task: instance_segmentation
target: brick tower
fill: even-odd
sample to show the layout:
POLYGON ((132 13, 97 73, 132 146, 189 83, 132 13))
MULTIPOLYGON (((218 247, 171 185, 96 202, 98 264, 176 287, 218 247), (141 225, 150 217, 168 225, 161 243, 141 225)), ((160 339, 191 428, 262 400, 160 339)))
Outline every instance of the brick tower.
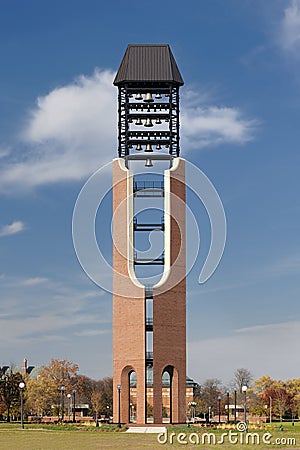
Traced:
POLYGON ((183 423, 186 419, 186 264, 185 231, 185 161, 179 157, 179 87, 184 84, 177 65, 168 45, 129 45, 124 56, 114 82, 118 89, 119 138, 118 157, 113 162, 113 356, 113 407, 115 423, 162 423, 165 415, 170 423, 183 423), (160 255, 153 258, 141 257, 134 247, 138 235, 157 231, 164 232, 164 248, 160 255), (143 219, 143 215, 136 215, 136 202, 142 202, 145 210, 148 202, 160 197, 163 207, 161 219, 143 219), (162 274, 159 282, 144 284, 136 275, 137 267, 145 267, 162 265, 162 274), (167 165, 160 178, 148 176, 153 163, 167 165), (145 179, 135 176, 130 165, 142 162, 145 179))

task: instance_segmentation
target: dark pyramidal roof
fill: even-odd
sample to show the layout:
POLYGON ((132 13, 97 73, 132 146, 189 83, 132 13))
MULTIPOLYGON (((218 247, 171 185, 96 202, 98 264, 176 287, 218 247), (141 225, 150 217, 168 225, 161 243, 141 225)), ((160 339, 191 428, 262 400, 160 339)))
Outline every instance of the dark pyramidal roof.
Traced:
POLYGON ((127 83, 150 82, 171 83, 177 85, 183 85, 184 83, 173 55, 168 44, 130 44, 127 48, 124 56, 114 81, 114 85, 121 85, 127 83))

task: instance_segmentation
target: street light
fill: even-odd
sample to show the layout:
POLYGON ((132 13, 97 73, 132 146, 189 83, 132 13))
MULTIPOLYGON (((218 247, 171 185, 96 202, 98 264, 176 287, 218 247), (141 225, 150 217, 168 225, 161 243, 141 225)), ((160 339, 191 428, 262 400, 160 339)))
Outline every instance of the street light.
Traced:
POLYGON ((219 425, 221 421, 221 411, 220 406, 221 398, 222 398, 219 394, 218 399, 218 421, 219 425))
POLYGON ((237 421, 237 392, 238 391, 234 390, 234 422, 236 425, 237 421))
POLYGON ((76 421, 75 415, 76 405, 76 389, 74 389, 72 390, 73 396, 73 423, 77 422, 76 421))
POLYGON ((271 424, 272 420, 272 398, 273 397, 269 396, 270 404, 270 419, 269 421, 271 424))
POLYGON ((229 392, 228 390, 226 394, 227 396, 227 422, 229 425, 230 417, 229 402, 229 392))
POLYGON ((132 422, 132 408, 133 404, 131 402, 129 405, 130 414, 129 415, 129 422, 132 422))
POLYGON ((246 423, 247 425, 246 418, 246 395, 247 389, 248 389, 246 385, 245 385, 243 386, 242 387, 242 391, 244 394, 244 416, 245 430, 245 432, 247 427, 246 423))
POLYGON ((61 419, 63 423, 64 420, 64 398, 65 390, 65 386, 61 386, 60 391, 61 389, 61 402, 62 412, 61 419))
POLYGON ((120 411, 121 395, 121 385, 119 384, 117 385, 118 393, 118 427, 121 428, 121 418, 120 411))
POLYGON ((21 403, 20 401, 21 413, 21 429, 24 429, 23 411, 23 389, 25 388, 25 384, 24 382, 20 382, 19 384, 20 392, 20 397, 21 403))
POLYGON ((70 408, 71 394, 69 393, 67 394, 68 402, 68 421, 70 421, 70 408))

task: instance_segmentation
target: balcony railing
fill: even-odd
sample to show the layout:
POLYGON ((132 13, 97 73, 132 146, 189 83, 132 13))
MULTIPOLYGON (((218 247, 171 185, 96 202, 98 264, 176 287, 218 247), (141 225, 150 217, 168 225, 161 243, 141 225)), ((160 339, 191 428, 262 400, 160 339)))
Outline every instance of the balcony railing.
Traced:
POLYGON ((137 197, 162 197, 164 194, 164 182, 162 181, 134 181, 133 187, 134 195, 137 197))
POLYGON ((148 299, 152 299, 153 297, 153 287, 151 286, 145 286, 145 298, 148 299))
POLYGON ((147 351, 146 354, 146 361, 153 361, 153 351, 149 352, 151 351, 147 351))
POLYGON ((156 258, 147 257, 140 257, 136 252, 134 255, 134 264, 137 265, 164 265, 164 251, 161 255, 156 258))
POLYGON ((148 317, 147 319, 146 317, 146 331, 150 332, 153 331, 153 319, 152 317, 148 317))
POLYGON ((160 223, 140 223, 136 217, 135 216, 133 221, 134 225, 134 231, 153 231, 155 230, 164 231, 164 219, 162 216, 160 223))

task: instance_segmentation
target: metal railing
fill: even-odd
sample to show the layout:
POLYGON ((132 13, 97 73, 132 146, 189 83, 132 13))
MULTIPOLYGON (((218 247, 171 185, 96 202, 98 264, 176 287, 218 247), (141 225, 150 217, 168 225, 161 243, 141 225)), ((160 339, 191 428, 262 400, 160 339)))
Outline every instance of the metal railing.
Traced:
POLYGON ((162 181, 134 181, 133 188, 135 198, 136 197, 163 197, 164 195, 164 182, 162 181))
POLYGON ((151 286, 145 286, 145 297, 149 299, 153 298, 153 287, 151 286))
POLYGON ((164 231, 164 217, 161 217, 161 219, 160 223, 144 223, 138 222, 138 221, 137 217, 134 217, 133 221, 134 227, 134 231, 153 231, 155 230, 164 231))
POLYGON ((148 190, 153 189, 158 190, 156 189, 163 190, 164 190, 164 182, 162 181, 155 181, 157 180, 149 181, 144 181, 140 180, 142 181, 134 181, 134 192, 136 192, 142 190, 148 190))
POLYGON ((137 265, 164 265, 164 251, 159 257, 155 258, 147 257, 148 258, 139 257, 139 256, 135 251, 134 256, 134 264, 137 265))
POLYGON ((147 319, 146 317, 146 326, 150 326, 149 327, 153 326, 153 318, 152 317, 148 317, 147 319))

